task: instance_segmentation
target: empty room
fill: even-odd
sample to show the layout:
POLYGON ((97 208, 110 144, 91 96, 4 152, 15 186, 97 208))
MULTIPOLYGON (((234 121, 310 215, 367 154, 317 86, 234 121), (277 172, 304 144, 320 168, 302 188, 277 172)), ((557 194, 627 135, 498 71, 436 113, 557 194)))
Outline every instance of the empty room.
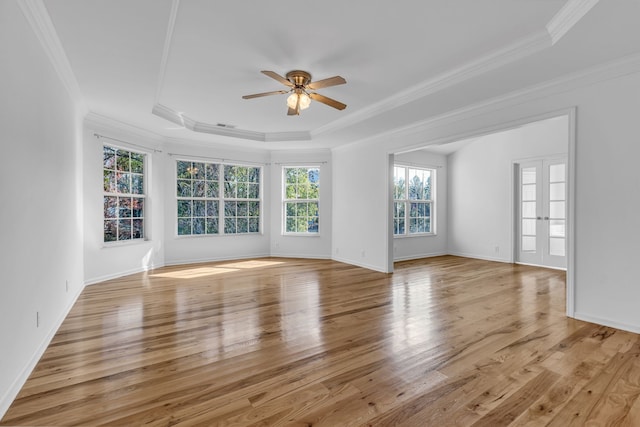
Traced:
POLYGON ((0 171, 2 242, 0 301, 0 425, 433 426, 640 425, 640 248, 638 159, 640 155, 640 3, 636 0, 456 1, 244 2, 192 0, 1 0, 0 11, 0 133, 4 164, 0 171))

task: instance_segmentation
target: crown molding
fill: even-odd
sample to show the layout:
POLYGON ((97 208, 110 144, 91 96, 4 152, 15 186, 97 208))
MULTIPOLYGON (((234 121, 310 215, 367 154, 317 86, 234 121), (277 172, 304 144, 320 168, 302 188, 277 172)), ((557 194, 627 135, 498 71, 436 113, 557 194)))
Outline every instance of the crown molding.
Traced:
POLYGON ((569 0, 548 23, 546 27, 552 41, 552 44, 556 44, 559 40, 597 4, 599 0, 569 0))
POLYGON ((295 132, 279 132, 267 133, 237 129, 227 128, 217 125, 197 121, 162 104, 157 103, 153 106, 152 113, 155 115, 194 132, 211 134, 215 135, 241 139, 265 142, 283 142, 306 141, 311 140, 311 136, 309 132, 305 131, 295 132))
POLYGON ((314 137, 339 130, 429 95, 467 80, 471 79, 542 50, 551 46, 551 39, 547 30, 542 30, 499 49, 425 81, 402 91, 392 96, 312 131, 310 135, 314 137))
POLYGON ((598 83, 632 74, 640 73, 640 54, 633 54, 623 58, 595 66, 535 85, 483 101, 414 123, 355 141, 333 148, 333 150, 337 150, 362 143, 370 143, 374 141, 417 135, 437 126, 467 120, 475 116, 537 99, 544 98, 583 87, 587 87, 598 83))
POLYGON ((82 115, 88 113, 89 111, 67 56, 46 8, 42 0, 18 0, 17 2, 25 17, 42 46, 51 63, 72 100, 81 111, 82 115))
POLYGON ((102 131, 116 134, 123 137, 132 136, 157 144, 163 144, 168 138, 143 128, 120 121, 94 112, 89 112, 84 119, 84 125, 94 130, 102 131))
POLYGON ((155 104, 159 104, 159 99, 163 88, 168 60, 170 54, 174 31, 176 23, 178 11, 180 4, 180 0, 172 0, 171 8, 168 25, 163 50, 160 66, 157 86, 155 96, 155 104))

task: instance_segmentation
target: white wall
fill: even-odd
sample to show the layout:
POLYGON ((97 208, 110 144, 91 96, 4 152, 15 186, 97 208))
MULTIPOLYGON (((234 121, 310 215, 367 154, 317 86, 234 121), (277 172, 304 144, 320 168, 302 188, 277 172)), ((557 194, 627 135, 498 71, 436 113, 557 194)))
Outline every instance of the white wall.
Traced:
POLYGON ((566 155, 568 150, 568 116, 562 116, 533 123, 518 128, 484 136, 449 156, 449 221, 450 227, 448 247, 450 254, 512 263, 514 242, 513 229, 513 161, 557 155, 566 155))
POLYGON ((428 236, 415 236, 395 237, 393 245, 394 249, 394 261, 407 260, 447 254, 448 219, 447 214, 448 196, 447 157, 441 154, 433 153, 423 150, 409 152, 395 155, 395 163, 436 169, 435 185, 435 228, 436 234, 428 236))
POLYGON ((272 151, 271 156, 271 187, 269 197, 272 203, 271 208, 271 221, 269 225, 271 230, 271 237, 270 252, 272 256, 287 257, 321 258, 326 259, 331 257, 332 217, 332 175, 331 152, 327 150, 317 151, 303 150, 295 151, 272 151), (320 183, 319 234, 310 236, 299 236, 283 235, 283 211, 282 196, 283 192, 282 185, 282 167, 287 166, 297 166, 316 166, 320 168, 320 183))
POLYGON ((83 138, 84 168, 83 180, 84 184, 84 238, 85 284, 94 284, 111 278, 142 271, 164 265, 163 229, 164 207, 164 188, 163 159, 162 154, 153 150, 162 148, 158 141, 97 123, 88 118, 85 122, 83 138), (105 244, 103 238, 103 171, 102 167, 103 147, 106 144, 145 153, 147 156, 145 165, 146 171, 145 229, 146 241, 140 241, 105 244), (96 138, 97 133, 108 138, 96 138))
POLYGON ((0 233, 2 245, 0 304, 0 419, 12 401, 83 287, 83 273, 80 152, 81 128, 76 108, 36 37, 15 2, 3 1, 0 5, 0 140, 3 164, 0 170, 0 233), (39 312, 39 326, 35 323, 39 312))
POLYGON ((164 211, 164 245, 165 263, 169 265, 174 264, 268 256, 270 248, 271 198, 269 192, 271 188, 271 169, 269 165, 269 152, 265 150, 238 150, 222 145, 211 144, 207 147, 186 143, 167 143, 163 155, 162 170, 164 186, 163 190, 165 202, 164 211), (263 182, 261 188, 263 192, 263 202, 262 235, 248 234, 221 236, 177 236, 176 173, 176 163, 177 159, 209 160, 215 162, 223 159, 228 163, 232 163, 263 166, 263 182))
POLYGON ((336 260, 384 272, 388 272, 389 216, 389 158, 387 153, 372 146, 357 144, 334 149, 332 153, 333 163, 333 212, 332 257, 336 260))
MULTIPOLYGON (((640 264, 635 261, 640 258, 640 232, 636 213, 640 208, 640 189, 635 172, 640 154, 638 115, 640 108, 640 61, 629 61, 604 67, 565 80, 555 85, 548 85, 512 98, 506 97, 476 109, 471 108, 402 132, 360 142, 334 151, 333 163, 335 188, 334 193, 334 248, 340 248, 342 261, 358 264, 362 262, 358 250, 365 245, 384 248, 387 234, 387 219, 380 208, 388 202, 385 177, 385 154, 415 148, 427 141, 454 140, 485 133, 511 123, 521 122, 573 106, 577 107, 575 222, 575 317, 640 332, 637 303, 640 299, 640 264), (354 197, 363 211, 373 213, 367 220, 358 223, 347 216, 354 197), (361 194, 362 179, 374 187, 361 194)), ((367 260, 374 269, 384 270, 387 260, 375 248, 375 256, 367 260)))

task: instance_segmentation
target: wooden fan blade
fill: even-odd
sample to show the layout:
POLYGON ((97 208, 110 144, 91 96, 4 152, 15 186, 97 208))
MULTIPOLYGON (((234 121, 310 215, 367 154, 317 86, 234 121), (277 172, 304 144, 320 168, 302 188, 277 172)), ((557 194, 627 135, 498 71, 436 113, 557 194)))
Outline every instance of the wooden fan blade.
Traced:
POLYGON ((262 93, 247 95, 241 97, 244 99, 249 99, 266 96, 274 95, 279 94, 284 94, 289 92, 285 90, 281 90, 279 91, 274 91, 262 93))
POLYGON ((309 89, 316 90, 321 88, 339 85, 347 83, 343 77, 339 76, 335 76, 330 78, 329 78, 309 83, 307 86, 309 89))
POLYGON ((309 93, 309 95, 312 99, 330 106, 339 110, 342 110, 346 108, 346 104, 344 104, 340 102, 322 95, 315 93, 309 93))
POLYGON ((262 73, 272 78, 285 85, 290 87, 294 87, 294 84, 290 82, 290 81, 276 73, 272 71, 267 71, 263 70, 262 73))

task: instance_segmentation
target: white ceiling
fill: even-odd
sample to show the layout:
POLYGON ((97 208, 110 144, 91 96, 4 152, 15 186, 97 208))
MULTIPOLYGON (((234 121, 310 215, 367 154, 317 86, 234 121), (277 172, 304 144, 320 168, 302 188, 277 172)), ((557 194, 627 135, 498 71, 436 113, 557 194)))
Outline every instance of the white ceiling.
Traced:
POLYGON ((271 148, 310 147, 333 147, 423 120, 475 103, 640 51, 640 0, 460 0, 348 1, 326 0, 322 2, 269 0, 256 2, 192 0, 43 0, 87 107, 94 114, 125 123, 174 139, 229 142, 238 146, 271 148), (271 70, 283 75, 295 68, 309 71, 315 80, 341 75, 348 84, 317 91, 349 105, 343 112, 315 102, 299 116, 286 116, 286 94, 243 101, 241 95, 284 89, 279 83, 261 74, 259 70, 271 70), (218 123, 236 126, 231 132, 218 123))

